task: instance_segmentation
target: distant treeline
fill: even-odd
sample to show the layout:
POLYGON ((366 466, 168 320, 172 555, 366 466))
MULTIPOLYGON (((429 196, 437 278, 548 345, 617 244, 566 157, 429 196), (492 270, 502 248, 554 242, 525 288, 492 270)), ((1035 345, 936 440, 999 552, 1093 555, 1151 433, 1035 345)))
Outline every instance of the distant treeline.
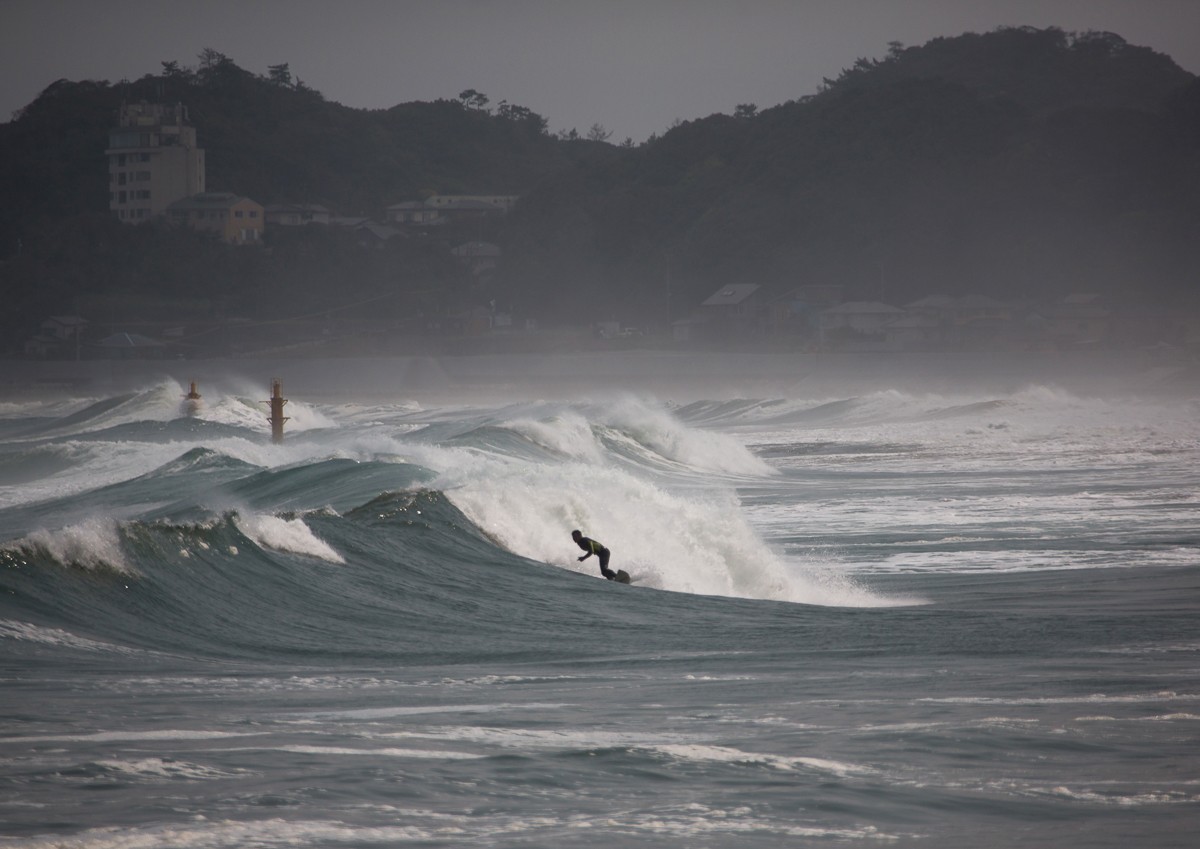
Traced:
POLYGON ((894 43, 881 61, 859 60, 814 94, 767 110, 741 103, 732 113, 677 124, 641 144, 610 145, 603 127, 552 136, 542 115, 470 90, 450 99, 362 111, 329 102, 278 64, 262 75, 244 70, 218 52, 206 49, 195 68, 164 61, 160 72, 130 82, 57 81, 0 129, 0 286, 9 296, 0 331, 12 349, 48 314, 78 311, 86 303, 135 305, 261 318, 280 310, 319 310, 343 302, 386 304, 396 312, 448 313, 496 303, 547 323, 679 318, 722 284, 755 281, 776 297, 804 284, 840 284, 848 297, 872 297, 898 304, 924 295, 981 293, 1010 297, 1086 291, 1175 302, 1196 296, 1200 258, 1200 81, 1166 57, 1107 33, 1070 34, 1057 29, 1007 28, 908 47, 894 43), (475 285, 446 257, 450 239, 403 240, 370 254, 335 232, 268 233, 267 250, 230 248, 158 225, 127 228, 109 219, 105 149, 119 103, 137 100, 185 104, 206 154, 208 188, 271 202, 321 203, 340 214, 381 217, 387 205, 433 194, 517 194, 522 200, 500 230, 488 234, 504 250, 499 272, 486 286, 475 285))

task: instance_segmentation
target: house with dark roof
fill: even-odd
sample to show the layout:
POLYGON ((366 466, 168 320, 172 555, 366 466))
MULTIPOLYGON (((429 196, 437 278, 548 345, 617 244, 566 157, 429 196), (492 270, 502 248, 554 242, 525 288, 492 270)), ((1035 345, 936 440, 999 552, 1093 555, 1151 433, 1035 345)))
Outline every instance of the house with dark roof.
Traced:
POLYGON ((742 283, 724 285, 700 304, 700 319, 705 321, 714 335, 723 336, 742 335, 752 331, 761 325, 763 317, 763 305, 761 295, 761 286, 757 284, 742 283))
POLYGON ((390 205, 385 212, 387 221, 403 227, 435 227, 453 223, 505 216, 515 205, 519 197, 507 195, 433 195, 422 201, 406 201, 390 205))
POLYGON ((27 355, 38 358, 59 356, 72 351, 77 357, 81 346, 84 332, 88 324, 87 320, 77 315, 54 315, 43 321, 37 334, 26 341, 23 349, 27 355))
POLYGON ((267 224, 282 226, 304 226, 310 224, 331 224, 332 212, 327 208, 319 204, 273 204, 265 207, 265 220, 267 224))

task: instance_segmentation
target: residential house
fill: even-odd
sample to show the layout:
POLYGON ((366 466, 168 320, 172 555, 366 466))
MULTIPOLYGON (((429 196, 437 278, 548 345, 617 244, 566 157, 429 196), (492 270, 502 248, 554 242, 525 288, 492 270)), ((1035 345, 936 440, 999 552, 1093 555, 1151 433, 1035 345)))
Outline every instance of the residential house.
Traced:
POLYGON ((388 241, 401 235, 400 231, 396 228, 385 224, 381 224, 368 220, 364 220, 352 227, 357 242, 361 245, 368 247, 382 248, 388 241))
POLYGON ((440 226, 446 222, 437 208, 420 201, 408 201, 389 206, 385 211, 387 221, 404 227, 419 227, 440 226))
POLYGON ((405 227, 431 227, 486 219, 507 214, 516 204, 518 197, 506 195, 433 195, 423 201, 406 201, 389 206, 386 211, 387 221, 405 227))
POLYGON ((27 355, 41 358, 68 353, 78 357, 84 332, 88 322, 80 316, 72 315, 57 315, 50 317, 42 323, 37 334, 25 343, 24 350, 27 355))
POLYGON ((332 217, 330 209, 318 204, 277 204, 266 206, 264 215, 266 224, 282 226, 304 226, 308 224, 330 224, 332 217))
POLYGON ((841 302, 842 298, 842 286, 835 284, 807 284, 796 288, 771 303, 770 308, 770 324, 773 332, 782 332, 800 335, 808 335, 818 329, 820 312, 841 302))
POLYGON ((822 311, 819 320, 821 330, 827 334, 831 331, 842 330, 869 336, 881 336, 885 326, 904 315, 904 311, 896 307, 879 302, 869 301, 846 302, 822 311))
POLYGON ((707 318, 714 333, 718 335, 739 335, 749 333, 757 329, 761 323, 762 314, 761 287, 757 284, 729 284, 718 290, 700 305, 702 315, 707 318))
POLYGON ((330 216, 329 224, 333 226, 353 230, 360 226, 370 222, 370 218, 365 216, 330 216))
POLYGON ((1023 346, 1024 330, 1013 320, 1014 305, 984 295, 967 295, 959 297, 930 296, 908 304, 906 308, 909 315, 921 317, 927 336, 922 342, 958 348, 999 348, 1023 346))
POLYGON ((946 326, 943 321, 930 315, 918 313, 907 313, 882 326, 881 331, 887 342, 887 348, 895 350, 928 350, 942 347, 946 340, 946 326))
POLYGON ((504 195, 433 195, 425 200, 426 205, 439 209, 453 209, 457 207, 487 207, 505 214, 511 211, 519 199, 518 196, 504 195))
POLYGON ((244 245, 261 243, 265 222, 265 211, 263 206, 250 199, 226 192, 215 192, 198 194, 172 203, 167 210, 167 216, 173 222, 199 232, 211 233, 228 244, 244 245))

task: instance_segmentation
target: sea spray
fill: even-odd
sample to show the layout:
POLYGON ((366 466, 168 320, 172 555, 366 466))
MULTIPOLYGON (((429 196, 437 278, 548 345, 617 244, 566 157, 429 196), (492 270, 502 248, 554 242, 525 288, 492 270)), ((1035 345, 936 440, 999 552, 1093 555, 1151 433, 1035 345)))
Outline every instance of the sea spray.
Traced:
POLYGON ((345 558, 324 541, 317 537, 300 518, 284 518, 272 515, 255 514, 245 515, 238 514, 235 519, 235 526, 258 545, 277 550, 314 557, 334 563, 345 564, 345 558))
POLYGON ((114 519, 103 517, 91 517, 81 522, 55 530, 37 529, 23 538, 6 543, 2 548, 11 556, 18 553, 31 560, 47 558, 59 565, 93 571, 110 570, 119 574, 132 575, 136 573, 122 550, 120 526, 114 519))

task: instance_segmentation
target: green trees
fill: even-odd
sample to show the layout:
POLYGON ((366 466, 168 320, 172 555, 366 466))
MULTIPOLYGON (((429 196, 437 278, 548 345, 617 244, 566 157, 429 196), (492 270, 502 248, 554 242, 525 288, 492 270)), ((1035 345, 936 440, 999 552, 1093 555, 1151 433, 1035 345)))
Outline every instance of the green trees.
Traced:
POLYGON ((210 49, 194 69, 165 61, 159 74, 128 83, 58 81, 0 130, 0 194, 0 286, 33 327, 49 312, 71 311, 81 295, 161 292, 182 302, 202 290, 221 309, 254 313, 282 301, 316 313, 349 294, 379 315, 399 304, 429 312, 491 298, 549 322, 617 318, 634 324, 684 315, 722 284, 758 282, 769 300, 807 283, 840 283, 847 298, 885 296, 896 303, 933 293, 985 292, 1000 297, 1102 290, 1165 300, 1191 294, 1200 257, 1200 82, 1165 57, 1109 34, 1010 28, 909 47, 893 42, 883 60, 856 62, 817 94, 766 109, 740 103, 732 113, 676 123, 642 145, 613 145, 605 128, 551 135, 541 114, 467 88, 455 99, 400 104, 385 110, 349 110, 303 85, 284 62, 257 76, 210 49), (488 239, 501 242, 504 255, 493 289, 478 292, 446 256, 452 233, 366 255, 334 232, 277 233, 257 257, 156 228, 120 228, 108 218, 104 148, 120 101, 139 99, 185 103, 207 154, 209 189, 235 191, 261 202, 319 202, 343 214, 381 217, 387 205, 435 193, 520 195, 518 208, 488 239), (170 267, 171 255, 184 256, 193 271, 170 267))
POLYGON ((1200 86, 1168 58, 1107 33, 1069 34, 1057 29, 1009 28, 907 47, 894 42, 883 61, 859 61, 815 96, 761 111, 739 105, 732 119, 722 115, 681 124, 612 163, 577 160, 574 179, 562 175, 529 195, 514 223, 505 270, 514 282, 546 281, 538 304, 552 316, 577 309, 585 291, 603 291, 600 303, 638 310, 644 292, 660 289, 669 264, 676 307, 685 312, 726 282, 758 282, 777 298, 802 283, 837 283, 850 298, 878 298, 883 276, 888 299, 900 303, 932 293, 989 293, 999 297, 1050 296, 1083 289, 1116 292, 1153 301, 1193 296, 1197 249, 1184 232, 1200 232, 1200 86))

